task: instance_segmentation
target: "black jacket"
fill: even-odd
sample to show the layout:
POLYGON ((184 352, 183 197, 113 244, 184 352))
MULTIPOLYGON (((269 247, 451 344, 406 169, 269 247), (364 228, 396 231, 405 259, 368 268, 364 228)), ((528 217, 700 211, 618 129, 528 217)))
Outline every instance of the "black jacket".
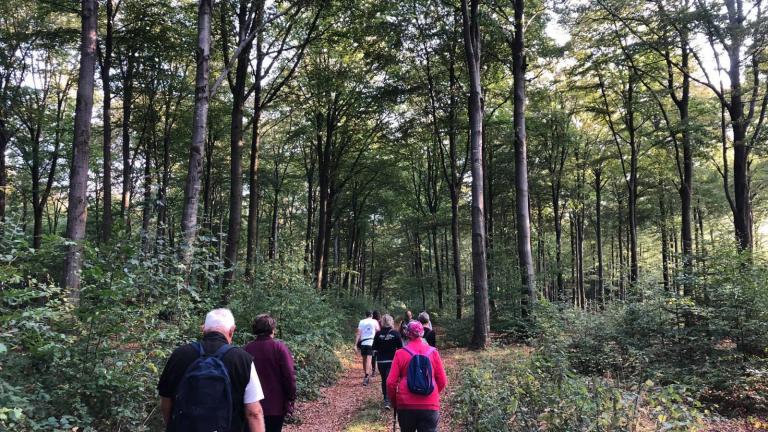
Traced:
POLYGON ((390 327, 383 328, 375 334, 373 344, 373 349, 376 353, 376 362, 391 362, 395 356, 395 351, 403 346, 400 333, 390 327))

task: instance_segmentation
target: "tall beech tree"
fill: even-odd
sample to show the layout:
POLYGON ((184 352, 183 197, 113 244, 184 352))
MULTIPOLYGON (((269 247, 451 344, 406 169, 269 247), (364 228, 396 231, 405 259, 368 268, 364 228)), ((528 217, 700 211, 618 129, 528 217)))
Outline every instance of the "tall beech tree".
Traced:
POLYGON ((184 204, 181 219, 183 241, 181 249, 184 264, 188 265, 191 261, 197 229, 197 216, 201 182, 202 164, 205 157, 205 144, 208 118, 209 98, 209 70, 211 30, 212 0, 200 0, 198 8, 198 20, 197 25, 198 35, 196 54, 195 96, 192 133, 184 192, 184 204))
POLYGON ((109 242, 111 238, 113 222, 112 207, 112 114, 111 106, 112 100, 111 75, 114 47, 114 26, 120 3, 114 4, 112 0, 105 0, 106 27, 105 34, 103 41, 103 51, 99 45, 98 54, 103 95, 102 115, 103 121, 103 141, 102 145, 103 169, 102 168, 103 214, 99 234, 102 241, 109 242))
POLYGON ((461 5, 464 46, 469 79, 469 103, 468 110, 470 134, 472 185, 472 264, 474 299, 474 327, 472 339, 472 345, 477 348, 485 348, 489 344, 490 322, 486 244, 485 212, 483 175, 483 116, 484 112, 481 79, 481 44, 479 0, 462 0, 461 5))
POLYGON ((66 237, 69 241, 64 268, 64 284, 73 303, 78 304, 80 295, 80 274, 83 258, 83 242, 85 235, 87 216, 87 201, 88 161, 91 132, 91 118, 93 106, 94 80, 97 47, 98 5, 97 0, 81 0, 81 25, 80 58, 74 126, 74 142, 69 184, 66 237))

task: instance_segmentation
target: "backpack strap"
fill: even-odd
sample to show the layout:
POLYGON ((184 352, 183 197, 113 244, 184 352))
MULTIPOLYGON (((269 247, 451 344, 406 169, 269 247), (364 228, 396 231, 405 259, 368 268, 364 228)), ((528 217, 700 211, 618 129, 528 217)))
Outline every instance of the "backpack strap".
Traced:
MULTIPOLYGON (((220 361, 226 353, 231 349, 235 347, 229 344, 224 344, 213 354, 209 356, 218 357, 220 361)), ((196 348, 200 357, 208 355, 205 351, 204 347, 202 345, 199 341, 193 341, 191 344, 196 348)))
MULTIPOLYGON (((426 356, 430 356, 436 349, 434 347, 430 347, 427 352, 422 355, 426 356)), ((408 349, 407 347, 405 347, 401 348, 412 356, 415 356, 416 354, 408 349)))
POLYGON ((205 354, 204 348, 203 348, 202 344, 198 341, 193 341, 191 344, 195 347, 200 357, 204 356, 205 354))
POLYGON ((230 349, 234 348, 234 346, 229 344, 224 344, 212 355, 220 360, 222 360, 224 356, 230 349))

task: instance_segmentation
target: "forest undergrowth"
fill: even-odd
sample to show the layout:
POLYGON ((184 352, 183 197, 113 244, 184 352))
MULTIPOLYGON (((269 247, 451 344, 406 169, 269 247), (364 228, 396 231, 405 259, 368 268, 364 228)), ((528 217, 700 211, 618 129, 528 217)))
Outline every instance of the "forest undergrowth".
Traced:
MULTIPOLYGON (((227 305, 233 309, 239 326, 235 343, 246 344, 250 319, 258 313, 270 311, 279 321, 278 336, 288 343, 296 359, 299 394, 303 400, 318 398, 322 386, 332 385, 342 368, 335 349, 348 340, 354 321, 374 302, 358 297, 341 297, 333 291, 319 295, 306 278, 301 264, 261 265, 253 275, 223 289, 218 283, 223 268, 213 248, 200 247, 193 266, 190 283, 172 250, 158 243, 150 255, 138 248, 90 249, 83 277, 85 283, 80 306, 75 309, 51 277, 59 258, 56 247, 36 252, 26 249, 23 240, 6 234, 0 264, 0 315, 2 319, 0 337, 0 426, 8 430, 110 431, 114 430, 161 430, 155 386, 166 357, 179 344, 197 337, 202 316, 212 306, 227 305)), ((534 316, 522 320, 513 305, 500 302, 491 325, 497 347, 485 353, 470 351, 459 357, 450 399, 455 424, 472 431, 593 430, 696 430, 716 415, 760 419, 768 409, 768 361, 765 350, 768 345, 768 300, 762 285, 768 275, 764 261, 725 253, 711 255, 706 267, 721 270, 703 272, 696 278, 697 301, 647 288, 643 300, 581 310, 543 301, 536 307, 534 316), (504 348, 510 341, 524 339, 529 348, 524 350, 504 348)), ((458 321, 436 312, 436 323, 441 329, 443 347, 467 346, 470 317, 458 321)), ((397 301, 381 309, 397 313, 397 301)))

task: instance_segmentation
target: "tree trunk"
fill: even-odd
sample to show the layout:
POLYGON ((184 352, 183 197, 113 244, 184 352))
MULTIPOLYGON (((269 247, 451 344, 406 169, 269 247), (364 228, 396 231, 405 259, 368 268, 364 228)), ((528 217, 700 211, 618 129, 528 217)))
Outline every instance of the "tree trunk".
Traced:
POLYGON ((279 196, 280 190, 276 188, 273 190, 274 198, 273 196, 272 209, 270 235, 268 249, 268 257, 270 261, 274 261, 277 257, 277 247, 279 223, 278 213, 279 207, 279 196))
POLYGON ((431 235, 433 247, 434 269, 436 276, 437 285, 438 305, 438 309, 441 310, 443 309, 443 282, 440 263, 440 256, 438 243, 437 238, 437 227, 433 224, 431 231, 431 235))
MULTIPOLYGON (((260 124, 262 105, 262 88, 261 81, 264 56, 262 50, 262 30, 256 38, 255 48, 256 50, 256 63, 254 69, 254 76, 258 77, 254 83, 254 93, 251 145, 249 163, 249 196, 247 230, 246 274, 251 276, 255 264, 257 243, 256 245, 259 204, 259 183, 258 183, 260 155, 260 124)), ((259 4, 263 5, 263 1, 259 4)))
POLYGON ((112 64, 113 44, 114 11, 112 0, 106 0, 105 4, 107 17, 104 54, 101 66, 101 74, 103 89, 103 195, 103 212, 102 223, 100 231, 100 240, 106 243, 110 242, 113 222, 112 209, 112 180, 111 176, 112 162, 112 135, 111 112, 111 68, 112 64))
POLYGON ((168 215, 168 202, 167 197, 170 180, 170 160, 171 130, 173 122, 171 120, 171 99, 167 99, 164 116, 163 137, 163 147, 162 176, 160 182, 160 186, 158 190, 158 201, 159 205, 156 237, 155 241, 160 243, 164 239, 167 227, 169 226, 167 215, 168 215))
POLYGON ((462 0, 461 5, 462 10, 463 32, 466 59, 469 73, 469 116, 472 186, 472 248, 474 307, 474 328, 472 340, 472 347, 483 349, 489 345, 490 320, 486 249, 485 209, 484 200, 482 138, 484 109, 482 96, 480 48, 479 0, 470 0, 471 8, 467 4, 467 0, 462 0))
POLYGON ((8 133, 4 123, 4 119, 0 119, 0 237, 2 236, 3 230, 3 226, 6 220, 6 198, 7 180, 6 157, 7 144, 9 140, 8 133))
POLYGON ((190 146, 190 153, 185 186, 184 204, 181 223, 183 241, 182 246, 182 256, 184 265, 189 265, 193 255, 193 250, 197 228, 197 215, 202 165, 205 154, 205 143, 209 102, 208 91, 212 0, 200 0, 198 10, 198 44, 196 54, 195 103, 193 118, 192 138, 190 146))
POLYGON ((586 301, 584 279, 584 255, 583 251, 584 235, 584 218, 583 209, 578 211, 576 217, 576 237, 577 269, 577 288, 576 292, 577 296, 576 301, 576 305, 582 309, 585 309, 586 301))
POLYGON ((604 260, 603 255, 602 232, 601 205, 602 181, 602 169, 597 167, 594 171, 595 183, 594 182, 595 193, 595 227, 597 255, 598 266, 597 270, 598 276, 598 287, 601 307, 605 305, 605 293, 604 270, 604 260))
POLYGON ((525 116, 526 93, 525 88, 525 72, 527 67, 525 55, 524 36, 524 0, 514 0, 515 20, 515 31, 512 54, 513 58, 514 101, 515 155, 515 179, 518 257, 520 262, 523 291, 523 311, 526 315, 536 300, 535 278, 530 241, 530 224, 527 151, 525 116))
POLYGON ((305 166, 305 171, 307 187, 306 206, 307 212, 304 241, 304 266, 306 275, 310 275, 310 267, 313 257, 312 238, 314 218, 315 208, 315 187, 314 182, 315 158, 311 156, 307 156, 309 160, 305 166))
POLYGON ((123 111, 122 128, 122 157, 123 161, 122 174, 121 218, 127 230, 129 226, 127 219, 130 218, 129 212, 130 202, 130 193, 132 185, 132 168, 130 142, 130 125, 132 112, 133 94, 133 77, 135 64, 133 54, 128 55, 126 69, 123 79, 123 86, 122 107, 123 111))
MULTIPOLYGON (((679 112, 680 122, 683 126, 682 135, 683 159, 683 174, 679 191, 681 203, 681 237, 683 258, 683 291, 685 296, 693 296, 693 259, 692 236, 692 221, 693 171, 693 150, 691 142, 691 129, 689 121, 690 79, 688 75, 684 73, 683 80, 682 96, 676 103, 679 112)), ((682 61, 683 67, 688 68, 689 56, 686 37, 683 42, 682 61)))
POLYGON ((81 0, 81 54, 80 59, 74 128, 73 152, 69 183, 66 238, 72 242, 67 248, 64 269, 64 287, 69 291, 68 295, 73 304, 78 305, 80 297, 80 273, 82 265, 83 242, 85 237, 87 217, 87 192, 89 147, 91 131, 91 119, 93 107, 94 78, 95 70, 98 21, 98 2, 94 0, 81 0))
POLYGON ((207 138, 204 145, 205 151, 205 171, 203 189, 203 226, 210 234, 213 229, 212 200, 213 202, 212 179, 211 180, 212 173, 213 154, 214 144, 214 140, 212 136, 212 132, 209 128, 207 138))
POLYGON ((664 195, 663 191, 660 191, 659 198, 660 222, 659 220, 661 235, 662 273, 664 290, 667 292, 671 291, 669 269, 669 235, 666 221, 667 219, 666 208, 664 200, 664 195))
MULTIPOLYGON (((250 63, 250 54, 251 48, 248 44, 240 53, 237 60, 234 85, 232 89, 233 98, 231 115, 230 142, 231 159, 230 170, 229 218, 227 236, 227 245, 225 255, 225 269, 224 286, 228 285, 234 281, 237 265, 242 213, 242 164, 241 157, 243 142, 243 112, 248 68, 250 63)), ((238 40, 238 44, 242 42, 245 32, 244 28, 248 11, 247 2, 241 2, 239 18, 241 36, 238 40)))
POLYGON ((750 147, 747 142, 747 134, 748 122, 745 116, 744 107, 741 69, 742 63, 742 50, 746 33, 745 28, 746 19, 744 14, 742 0, 726 0, 729 22, 728 28, 731 36, 731 40, 728 46, 728 55, 730 62, 728 74, 730 79, 730 104, 728 108, 732 123, 733 141, 733 171, 734 205, 733 210, 735 233, 739 250, 751 250, 752 246, 751 213, 751 199, 749 191, 749 159, 750 147))
POLYGON ((450 178, 446 179, 448 184, 451 203, 451 233, 452 263, 456 297, 456 319, 462 319, 463 311, 464 284, 461 263, 459 209, 460 200, 459 193, 463 179, 464 172, 458 169, 457 152, 458 143, 457 130, 458 81, 455 68, 454 56, 452 50, 450 59, 449 70, 450 103, 449 110, 449 130, 448 134, 449 144, 449 156, 450 178))
POLYGON ((617 218, 618 226, 618 231, 617 235, 618 239, 618 276, 619 296, 621 300, 625 299, 624 271, 625 265, 624 256, 623 233, 623 222, 622 218, 623 210, 622 200, 618 199, 618 214, 617 218))
POLYGON ((149 249, 149 231, 152 209, 152 159, 153 147, 155 144, 156 138, 152 132, 153 136, 144 143, 144 158, 143 193, 142 218, 141 236, 142 248, 145 252, 149 249))

